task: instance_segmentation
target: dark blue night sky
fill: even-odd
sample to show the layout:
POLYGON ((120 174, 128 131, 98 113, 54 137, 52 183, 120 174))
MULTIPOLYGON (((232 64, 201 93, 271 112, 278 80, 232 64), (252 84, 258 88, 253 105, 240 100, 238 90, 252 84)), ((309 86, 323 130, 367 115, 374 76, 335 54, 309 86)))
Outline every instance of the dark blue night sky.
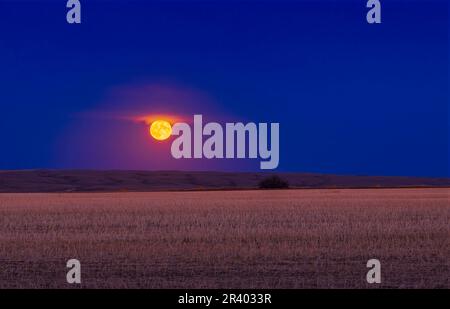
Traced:
MULTIPOLYGON (((236 121, 280 122, 280 171, 295 171, 346 174, 434 176, 448 176, 449 30, 449 1, 382 1, 382 25, 369 25, 366 21, 367 1, 82 1, 82 25, 66 24, 66 1, 0 1, 0 169, 59 168, 171 168, 170 163, 159 165, 156 157, 148 156, 149 163, 121 156, 109 161, 101 158, 106 153, 116 154, 131 148, 123 142, 108 145, 104 127, 113 132, 112 120, 95 120, 85 115, 133 109, 133 102, 107 99, 118 89, 157 89, 178 93, 179 101, 167 106, 169 113, 213 111, 209 120, 214 121, 214 113, 235 117, 236 121), (209 99, 191 109, 182 102, 186 91, 209 99)), ((223 168, 240 170, 239 164, 223 168)), ((147 107, 152 112, 152 102, 147 107)))

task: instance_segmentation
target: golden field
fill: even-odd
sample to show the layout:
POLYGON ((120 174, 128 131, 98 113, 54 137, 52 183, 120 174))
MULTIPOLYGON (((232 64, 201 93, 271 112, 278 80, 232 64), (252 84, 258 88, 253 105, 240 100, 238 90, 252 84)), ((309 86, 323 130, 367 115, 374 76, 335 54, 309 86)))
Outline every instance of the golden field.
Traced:
POLYGON ((89 288, 354 288, 450 288, 450 224, 449 188, 435 189, 326 189, 308 190, 169 192, 125 193, 0 193, 0 288, 73 288, 66 281, 66 261, 72 258, 80 259, 82 272, 82 287, 89 288), (374 257, 381 261, 382 284, 369 285, 366 281, 366 261, 374 257))

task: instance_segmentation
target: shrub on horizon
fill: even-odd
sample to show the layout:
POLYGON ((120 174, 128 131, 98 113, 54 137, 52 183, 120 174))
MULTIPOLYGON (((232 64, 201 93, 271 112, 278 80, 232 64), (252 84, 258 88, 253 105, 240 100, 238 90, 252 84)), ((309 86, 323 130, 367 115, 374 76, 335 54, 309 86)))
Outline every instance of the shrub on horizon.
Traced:
POLYGON ((268 177, 260 181, 258 185, 260 189, 285 189, 289 188, 289 183, 278 176, 277 175, 273 175, 273 176, 268 177))

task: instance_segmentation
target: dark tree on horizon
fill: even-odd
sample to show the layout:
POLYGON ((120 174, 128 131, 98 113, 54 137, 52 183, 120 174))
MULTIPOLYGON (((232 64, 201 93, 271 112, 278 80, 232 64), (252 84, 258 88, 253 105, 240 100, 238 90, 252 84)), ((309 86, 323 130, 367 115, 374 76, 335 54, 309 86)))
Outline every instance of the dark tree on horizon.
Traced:
POLYGON ((276 175, 272 175, 260 181, 258 185, 260 189, 285 189, 289 188, 289 183, 285 180, 276 175))

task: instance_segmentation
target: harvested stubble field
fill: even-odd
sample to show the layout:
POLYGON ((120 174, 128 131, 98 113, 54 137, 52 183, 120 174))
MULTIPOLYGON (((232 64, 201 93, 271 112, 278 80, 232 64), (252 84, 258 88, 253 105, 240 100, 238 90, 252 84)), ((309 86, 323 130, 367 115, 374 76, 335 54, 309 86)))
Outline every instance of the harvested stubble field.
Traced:
POLYGON ((449 218, 450 212, 448 189, 395 189, 242 191, 116 193, 72 193, 0 194, 0 288, 69 288, 73 286, 66 283, 66 260, 73 258, 80 259, 82 272, 82 287, 89 288, 360 288, 374 287, 366 282, 366 261, 372 258, 380 259, 382 267, 382 283, 376 287, 393 288, 450 288, 449 218))

